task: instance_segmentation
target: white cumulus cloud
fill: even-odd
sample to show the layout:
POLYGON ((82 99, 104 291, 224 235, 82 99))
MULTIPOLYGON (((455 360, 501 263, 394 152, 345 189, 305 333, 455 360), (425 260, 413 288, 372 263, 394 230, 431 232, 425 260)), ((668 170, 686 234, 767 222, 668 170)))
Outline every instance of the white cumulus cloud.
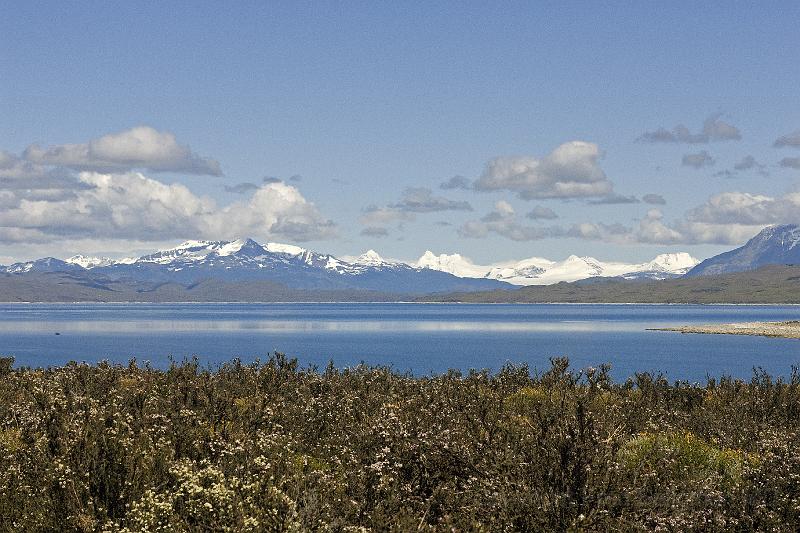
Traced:
POLYGON ((483 191, 507 190, 517 193, 520 198, 524 199, 594 197, 605 196, 612 193, 613 185, 599 165, 600 150, 596 144, 582 141, 573 141, 562 144, 544 158, 526 157, 498 157, 488 162, 484 171, 474 184, 475 189, 483 191))

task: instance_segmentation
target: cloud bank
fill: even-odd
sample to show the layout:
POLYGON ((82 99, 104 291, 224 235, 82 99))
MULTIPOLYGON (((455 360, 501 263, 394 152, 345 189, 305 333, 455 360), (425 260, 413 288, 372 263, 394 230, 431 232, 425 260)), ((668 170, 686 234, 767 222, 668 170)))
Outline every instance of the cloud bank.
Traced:
POLYGON ((515 241, 530 241, 563 235, 563 230, 558 227, 539 227, 527 225, 521 222, 514 209, 508 202, 501 200, 495 203, 494 210, 479 220, 467 221, 458 230, 459 235, 468 238, 484 238, 493 233, 515 241))
POLYGON ((30 198, 23 195, 4 195, 5 208, 0 214, 0 241, 47 242, 72 238, 107 238, 149 241, 202 238, 223 239, 251 236, 256 238, 301 241, 329 238, 335 234, 335 225, 321 215, 315 206, 304 198, 296 188, 285 184, 264 184, 250 198, 221 207, 208 197, 196 195, 181 183, 165 184, 136 172, 116 174, 81 172, 77 181, 85 186, 64 198, 30 198))
POLYGON ((662 195, 656 194, 650 193, 652 194, 646 194, 642 197, 642 201, 648 204, 655 205, 665 205, 666 201, 662 195))
POLYGON ((540 205, 536 205, 531 211, 526 214, 526 218, 534 220, 552 220, 558 218, 558 214, 551 209, 540 205))
POLYGON ((670 130, 662 127, 652 131, 645 132, 637 139, 641 142, 654 143, 670 143, 703 144, 715 141, 741 140, 741 132, 737 127, 721 119, 722 113, 715 113, 708 117, 703 124, 702 131, 697 133, 693 133, 685 126, 681 124, 670 130))
MULTIPOLYGON (((537 227, 524 224, 508 202, 500 201, 496 203, 494 209, 481 219, 469 221, 461 226, 458 231, 462 237, 475 238, 485 238, 494 234, 516 241, 529 241, 549 238, 568 237, 619 244, 658 244, 662 245, 697 244, 740 245, 768 225, 796 222, 800 221, 800 192, 791 192, 778 197, 744 192, 724 192, 710 196, 706 202, 689 210, 678 219, 668 223, 660 209, 652 208, 634 225, 588 221, 566 226, 537 227)), ((658 195, 645 195, 646 203, 657 205, 666 202, 658 195)), ((528 215, 531 219, 547 218, 528 215)))
POLYGON ((778 138, 773 144, 774 147, 791 147, 800 148, 800 130, 784 135, 778 138))
POLYGON ((359 233, 363 236, 371 237, 376 238, 380 238, 387 237, 389 233, 387 229, 383 227, 366 227, 359 233))
POLYGON ((390 208, 406 212, 419 213, 426 213, 446 211, 473 211, 472 207, 467 201, 455 201, 442 197, 433 195, 432 190, 424 187, 408 187, 403 192, 400 201, 394 204, 389 205, 390 208))
POLYGON ((172 133, 159 131, 149 126, 139 126, 127 130, 106 135, 82 144, 64 144, 47 147, 32 144, 23 152, 23 159, 31 164, 61 167, 79 171, 120 172, 136 169, 142 169, 153 172, 176 172, 193 174, 219 176, 223 174, 220 165, 215 159, 203 157, 193 152, 188 146, 179 144, 172 133))
POLYGON ((635 196, 628 196, 616 194, 615 193, 595 200, 590 200, 588 203, 592 205, 609 205, 632 204, 640 203, 640 200, 635 196))
POLYGON ((697 153, 692 153, 684 155, 682 159, 682 165, 692 167, 698 169, 714 165, 716 160, 705 150, 703 150, 697 153))
POLYGON ((440 184, 440 188, 444 190, 453 190, 457 189, 464 190, 468 190, 472 188, 472 181, 463 176, 456 175, 445 181, 440 184))

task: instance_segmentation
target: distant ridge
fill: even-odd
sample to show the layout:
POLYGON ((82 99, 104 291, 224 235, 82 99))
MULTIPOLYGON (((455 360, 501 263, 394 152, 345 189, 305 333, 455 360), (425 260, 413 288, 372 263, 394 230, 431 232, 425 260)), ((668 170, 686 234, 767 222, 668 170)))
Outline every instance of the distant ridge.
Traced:
POLYGON ((606 262, 590 257, 581 257, 572 255, 562 261, 554 261, 539 257, 533 257, 518 261, 511 261, 488 266, 477 265, 459 254, 442 254, 437 256, 429 250, 415 264, 428 268, 448 272, 461 277, 478 277, 503 281, 517 285, 547 285, 562 282, 569 282, 598 277, 621 277, 625 279, 667 279, 679 277, 698 264, 697 260, 685 252, 662 254, 647 262, 639 263, 606 262))
MULTIPOLYGON (((85 285, 96 287, 110 287, 114 284, 124 284, 124 290, 144 290, 151 285, 166 284, 188 287, 213 279, 228 285, 249 282, 265 282, 291 290, 314 291, 370 291, 375 293, 416 295, 440 292, 465 291, 515 288, 511 284, 492 279, 461 278, 450 273, 383 259, 375 252, 371 250, 357 258, 345 260, 292 245, 269 243, 262 245, 251 239, 239 239, 232 241, 187 241, 173 248, 162 250, 133 259, 115 261, 104 258, 74 256, 67 260, 48 258, 19 263, 0 268, 0 272, 17 277, 38 274, 69 274, 85 285)), ((303 293, 303 299, 313 298, 312 294, 303 293)))
POLYGON ((768 265, 800 265, 800 227, 796 224, 787 224, 767 227, 751 239, 743 246, 707 259, 696 266, 687 273, 688 277, 713 275, 753 270, 768 265))
POLYGON ((230 282, 250 280, 269 281, 300 289, 343 290, 356 289, 408 294, 495 289, 532 285, 542 285, 600 277, 621 277, 625 279, 668 279, 681 276, 699 262, 686 252, 662 254, 647 262, 631 263, 601 261, 591 257, 570 256, 561 262, 538 257, 479 266, 460 254, 435 254, 428 250, 416 261, 407 262, 385 259, 372 249, 356 257, 337 257, 288 244, 270 243, 260 244, 251 238, 228 241, 188 240, 174 247, 135 257, 114 260, 104 257, 73 256, 65 260, 50 257, 1 267, 0 272, 16 274, 30 273, 81 272, 114 280, 169 283, 191 283, 205 279, 218 279, 230 282))

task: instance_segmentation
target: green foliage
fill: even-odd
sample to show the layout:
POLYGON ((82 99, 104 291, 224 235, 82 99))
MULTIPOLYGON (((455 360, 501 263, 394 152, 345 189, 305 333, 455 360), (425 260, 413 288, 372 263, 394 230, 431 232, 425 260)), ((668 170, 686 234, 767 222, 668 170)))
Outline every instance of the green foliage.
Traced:
POLYGON ((554 359, 548 372, 532 376, 527 367, 507 367, 495 374, 475 371, 417 378, 381 368, 305 369, 278 353, 263 363, 244 365, 237 360, 212 371, 191 360, 173 364, 165 372, 135 365, 69 365, 57 369, 16 369, 0 363, 0 531, 406 531, 770 530, 795 532, 800 526, 800 379, 781 381, 757 372, 749 382, 725 378, 704 384, 670 383, 659 375, 642 374, 624 383, 612 383, 606 367, 573 373, 566 359, 554 359))
POLYGON ((643 433, 631 439, 622 446, 619 455, 622 467, 642 477, 655 474, 654 478, 660 483, 685 484, 703 483, 709 480, 728 487, 740 480, 745 462, 756 460, 739 450, 726 449, 714 445, 699 438, 691 432, 669 432, 658 434, 643 433))

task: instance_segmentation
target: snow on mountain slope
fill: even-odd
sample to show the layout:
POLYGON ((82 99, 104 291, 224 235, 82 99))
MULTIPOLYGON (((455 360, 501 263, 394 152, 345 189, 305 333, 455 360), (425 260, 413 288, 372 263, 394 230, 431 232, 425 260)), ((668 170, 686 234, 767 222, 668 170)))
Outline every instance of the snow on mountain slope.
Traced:
POLYGON ((298 287, 321 288, 367 288, 374 290, 412 292, 423 286, 429 291, 468 290, 530 285, 541 285, 600 277, 622 277, 628 279, 662 279, 682 275, 699 262, 686 253, 661 254, 649 262, 638 264, 605 262, 589 257, 570 256, 561 262, 534 256, 520 261, 507 261, 489 265, 478 265, 461 254, 435 254, 428 250, 416 261, 406 262, 382 258, 374 249, 355 257, 335 257, 288 244, 268 243, 262 245, 251 239, 238 239, 231 241, 188 240, 176 246, 139 257, 115 260, 77 255, 63 261, 51 258, 15 264, 1 269, 9 273, 76 271, 91 271, 115 279, 133 279, 164 282, 189 282, 200 279, 216 278, 234 281, 266 279, 298 287))
POLYGON ((652 261, 649 264, 652 270, 662 270, 666 272, 679 272, 684 271, 684 273, 698 264, 700 262, 688 253, 682 252, 676 253, 660 254, 652 261))
POLYGON ((22 274, 30 272, 71 272, 84 270, 84 267, 73 263, 50 257, 46 257, 32 261, 15 263, 4 268, 4 272, 11 274, 22 274))
POLYGON ((349 261, 350 263, 359 265, 372 266, 378 266, 392 264, 391 262, 387 261, 383 258, 376 252, 371 249, 357 257, 349 261))
POLYGON ((516 285, 544 285, 562 282, 570 282, 595 277, 625 277, 629 279, 645 278, 650 279, 661 279, 682 275, 699 262, 687 253, 662 254, 647 263, 633 264, 617 262, 603 262, 590 257, 581 257, 573 255, 562 261, 556 261, 535 257, 515 262, 509 262, 486 266, 476 265, 459 254, 442 254, 438 256, 428 251, 417 262, 417 266, 445 271, 461 277, 479 277, 503 281, 516 285))
POLYGON ((15 274, 31 272, 34 268, 34 262, 25 262, 23 263, 15 263, 6 267, 5 268, 5 272, 15 274))
POLYGON ((299 255, 307 251, 305 249, 297 246, 285 244, 269 242, 264 245, 264 247, 267 251, 271 253, 278 253, 295 256, 299 255))
POLYGON ((78 254, 66 259, 65 262, 81 266, 86 269, 88 269, 100 266, 107 266, 112 264, 116 261, 105 257, 99 257, 85 256, 78 254))
POLYGON ((436 255, 430 251, 426 251, 414 265, 420 268, 427 268, 449 273, 461 277, 471 277, 476 278, 485 277, 486 271, 486 267, 476 265, 470 260, 458 254, 454 254, 450 255, 446 254, 436 255))
POLYGON ((243 247, 247 245, 247 240, 243 239, 238 239, 224 244, 217 250, 217 254, 222 257, 232 255, 236 253, 241 251, 243 247))
POLYGON ((176 262, 201 261, 211 254, 217 252, 224 246, 229 243, 222 241, 200 241, 193 240, 186 241, 175 247, 170 249, 162 250, 141 257, 135 262, 140 263, 149 263, 168 264, 176 262))
POLYGON ((522 260, 522 261, 502 263, 491 267, 489 271, 483 276, 492 279, 502 280, 517 285, 526 285, 531 284, 530 281, 539 278, 550 269, 557 265, 557 262, 537 257, 522 260))

